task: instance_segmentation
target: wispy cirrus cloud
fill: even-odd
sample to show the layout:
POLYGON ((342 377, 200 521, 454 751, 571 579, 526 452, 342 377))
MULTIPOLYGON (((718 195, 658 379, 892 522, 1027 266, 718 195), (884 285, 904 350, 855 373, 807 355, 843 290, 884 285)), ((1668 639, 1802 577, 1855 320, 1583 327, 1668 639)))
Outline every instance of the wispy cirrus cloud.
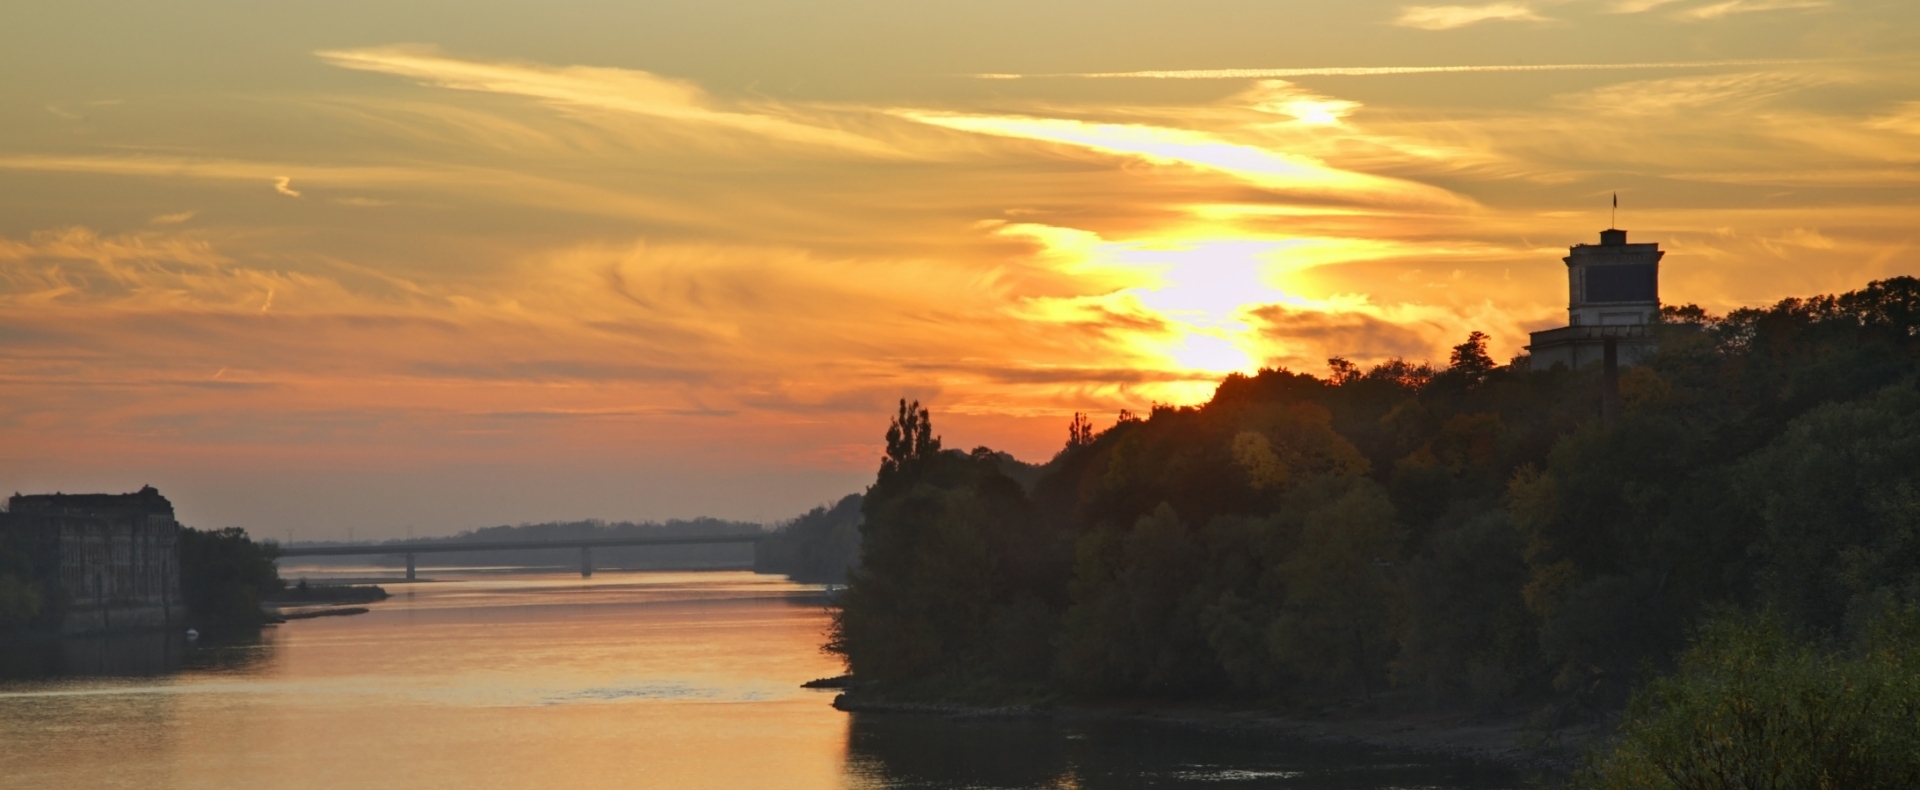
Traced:
POLYGON ((1682 0, 1613 0, 1606 5, 1609 12, 1629 14, 1634 13, 1641 13, 1674 3, 1682 0))
POLYGON ((1393 23, 1398 26, 1429 30, 1449 30, 1489 21, 1540 22, 1548 20, 1535 12, 1529 4, 1510 2, 1497 2, 1482 5, 1405 6, 1393 23))
POLYGON ((1252 109, 1271 114, 1290 116, 1300 123, 1318 126, 1339 125, 1345 117, 1361 107, 1360 103, 1319 94, 1283 80, 1261 80, 1251 89, 1235 97, 1252 109))
POLYGON ((1604 86, 1580 93, 1557 97, 1553 104, 1582 112, 1604 112, 1632 115, 1668 114, 1710 107, 1728 108, 1753 105, 1787 94, 1829 82, 1832 78, 1825 75, 1774 71, 1754 72, 1635 81, 1604 86))
POLYGON ((1920 185, 1920 169, 1879 167, 1869 168, 1800 170, 1790 169, 1739 172, 1733 171, 1675 173, 1672 177, 1677 179, 1703 181, 1731 184, 1807 188, 1849 189, 1884 189, 1907 190, 1920 185))
POLYGON ((1894 131, 1920 135, 1920 101, 1910 101, 1898 105, 1892 112, 1870 118, 1866 124, 1869 128, 1894 131))
MULTIPOLYGON (((146 155, 25 155, 0 157, 0 170, 81 173, 173 179, 234 181, 270 181, 281 195, 294 179, 333 187, 376 188, 391 190, 425 190, 508 204, 575 211, 603 216, 653 219, 692 225, 712 224, 714 217, 691 209, 679 202, 590 183, 556 177, 535 170, 479 167, 449 162, 351 166, 252 161, 218 158, 146 155)), ((364 207, 388 203, 378 199, 348 197, 335 202, 364 207)))
POLYGON ((491 62, 450 57, 429 46, 389 46, 344 50, 323 50, 315 53, 330 64, 344 68, 410 77, 441 88, 522 96, 560 107, 617 112, 664 121, 743 133, 779 141, 875 155, 899 153, 879 141, 831 127, 802 122, 774 105, 728 108, 694 83, 637 70, 588 66, 556 66, 523 62, 491 62))
POLYGON ((1681 11, 1675 14, 1677 18, 1687 20, 1712 20, 1740 14, 1781 10, 1807 10, 1825 8, 1832 5, 1831 0, 1724 0, 1724 1, 1681 11))
POLYGON ((978 79, 1007 80, 1052 78, 1117 79, 1233 80, 1327 76, 1385 76, 1466 73, 1508 73, 1686 69, 1819 64, 1833 61, 1801 59, 1736 59, 1736 60, 1553 64, 1500 64, 1478 65, 1345 67, 1161 70, 1113 72, 1053 73, 1032 74, 986 73, 968 75, 978 79))
POLYGON ((30 155, 0 156, 0 169, 141 176, 255 181, 265 180, 278 184, 281 178, 334 183, 384 184, 416 183, 430 178, 430 171, 418 168, 379 166, 305 166, 282 162, 254 162, 237 159, 136 154, 132 155, 30 155))
POLYGON ((974 133, 1063 144, 1118 155, 1135 157, 1157 164, 1177 164, 1222 173, 1257 186, 1302 197, 1376 204, 1463 207, 1471 202, 1436 186, 1340 169, 1310 157, 1233 141, 1213 134, 1191 130, 1138 124, 1097 123, 1071 119, 973 115, 919 111, 899 111, 898 115, 931 125, 974 133))

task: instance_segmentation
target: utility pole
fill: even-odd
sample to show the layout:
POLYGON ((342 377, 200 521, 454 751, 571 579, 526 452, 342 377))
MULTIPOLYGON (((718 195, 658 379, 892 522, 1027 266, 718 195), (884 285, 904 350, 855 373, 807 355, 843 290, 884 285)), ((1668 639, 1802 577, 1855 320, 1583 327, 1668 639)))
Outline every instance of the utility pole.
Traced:
POLYGON ((1602 419, 1604 424, 1610 427, 1617 425, 1620 419, 1621 411, 1617 338, 1609 335, 1603 341, 1602 400, 1602 419))

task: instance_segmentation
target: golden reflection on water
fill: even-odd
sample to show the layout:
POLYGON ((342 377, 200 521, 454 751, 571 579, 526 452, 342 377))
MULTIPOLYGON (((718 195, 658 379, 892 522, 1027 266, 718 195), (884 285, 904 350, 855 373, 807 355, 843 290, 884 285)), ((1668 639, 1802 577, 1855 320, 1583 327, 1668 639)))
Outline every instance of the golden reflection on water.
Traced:
POLYGON ((829 693, 797 688, 805 680, 839 673, 838 662, 817 649, 828 618, 812 588, 742 572, 467 577, 459 580, 388 586, 395 596, 365 615, 297 621, 268 629, 257 644, 195 650, 238 652, 211 662, 190 654, 188 671, 162 677, 125 679, 77 678, 0 685, 0 774, 7 788, 713 788, 846 786, 846 715, 829 707, 829 693))
POLYGON ((512 575, 434 570, 443 581, 388 585, 395 597, 358 616, 294 621, 249 637, 168 643, 157 635, 67 641, 59 654, 68 677, 0 683, 0 790, 51 788, 205 788, 209 790, 339 788, 682 788, 1135 790, 1139 788, 1511 788, 1521 785, 1511 773, 1462 763, 1127 720, 1009 720, 842 713, 830 707, 831 692, 803 690, 799 683, 839 672, 838 662, 818 650, 828 619, 819 590, 748 572, 552 574, 512 575))

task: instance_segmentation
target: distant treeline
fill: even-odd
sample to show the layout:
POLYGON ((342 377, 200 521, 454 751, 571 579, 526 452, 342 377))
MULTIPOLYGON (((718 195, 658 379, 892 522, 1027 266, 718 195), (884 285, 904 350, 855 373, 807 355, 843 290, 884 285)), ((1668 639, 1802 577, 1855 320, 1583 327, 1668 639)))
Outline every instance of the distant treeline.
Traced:
MULTIPOLYGON (((758 534, 765 531, 761 524, 702 517, 689 520, 671 520, 664 522, 610 522, 594 519, 578 521, 496 526, 464 531, 451 536, 407 541, 415 544, 679 537, 758 534)), ((602 569, 653 569, 738 568, 754 565, 753 544, 684 545, 678 546, 601 547, 591 550, 595 567, 602 569)), ((497 567, 578 567, 581 557, 579 548, 419 553, 415 564, 497 567)), ((369 564, 392 567, 405 565, 404 554, 332 558, 302 557, 299 562, 322 564, 369 564)), ((305 543, 301 546, 323 546, 329 543, 305 543)))
POLYGON ((850 494, 831 507, 821 506, 778 526, 771 535, 757 546, 755 568, 756 572, 785 574, 795 581, 811 583, 844 584, 846 573, 859 559, 862 494, 850 494))
POLYGON ((1841 651, 1920 599, 1920 281, 1902 276, 1839 296, 1796 299, 1716 317, 1693 305, 1663 309, 1658 353, 1620 376, 1621 416, 1604 422, 1600 368, 1531 370, 1525 357, 1497 365, 1476 331, 1440 367, 1395 360, 1366 369, 1335 358, 1326 377, 1273 369, 1228 377, 1202 407, 1157 407, 1096 434, 1077 417, 1064 450, 1023 486, 988 449, 944 450, 925 410, 903 402, 887 433, 887 455, 865 500, 861 562, 850 574, 829 644, 875 695, 997 701, 1066 695, 1236 698, 1305 705, 1408 689, 1431 704, 1498 710, 1540 710, 1547 726, 1619 708, 1650 673, 1670 672, 1702 623, 1756 616, 1762 624, 1715 633, 1762 634, 1841 651))

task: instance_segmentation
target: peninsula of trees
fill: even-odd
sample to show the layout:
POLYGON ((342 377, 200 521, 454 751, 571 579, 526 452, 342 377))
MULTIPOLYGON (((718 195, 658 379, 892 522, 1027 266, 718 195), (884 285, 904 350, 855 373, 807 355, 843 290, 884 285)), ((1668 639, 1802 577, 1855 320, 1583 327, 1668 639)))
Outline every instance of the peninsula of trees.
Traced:
MULTIPOLYGON (((1544 727, 1619 709, 1654 675, 1681 670, 1660 699, 1683 700, 1687 673, 1755 645, 1796 645, 1844 663, 1904 642, 1894 639, 1920 594, 1920 282, 1901 276, 1859 290, 1712 315, 1695 306, 1667 307, 1654 327, 1659 349, 1619 378, 1620 414, 1603 420, 1599 368, 1531 370, 1526 357, 1497 365, 1476 332, 1440 367, 1395 360, 1366 369, 1336 358, 1324 378, 1278 369, 1228 377, 1204 406, 1155 408, 1096 434, 1077 418, 1066 447, 1027 485, 1005 474, 997 453, 943 449, 927 410, 903 402, 889 429, 887 455, 865 500, 861 562, 852 572, 830 639, 869 698, 989 702, 1097 697, 1226 698, 1285 707, 1411 691, 1429 705, 1539 713, 1544 727), (1710 622, 1720 627, 1684 662, 1680 656, 1710 622)), ((1796 653, 1782 646, 1753 667, 1796 653)))

